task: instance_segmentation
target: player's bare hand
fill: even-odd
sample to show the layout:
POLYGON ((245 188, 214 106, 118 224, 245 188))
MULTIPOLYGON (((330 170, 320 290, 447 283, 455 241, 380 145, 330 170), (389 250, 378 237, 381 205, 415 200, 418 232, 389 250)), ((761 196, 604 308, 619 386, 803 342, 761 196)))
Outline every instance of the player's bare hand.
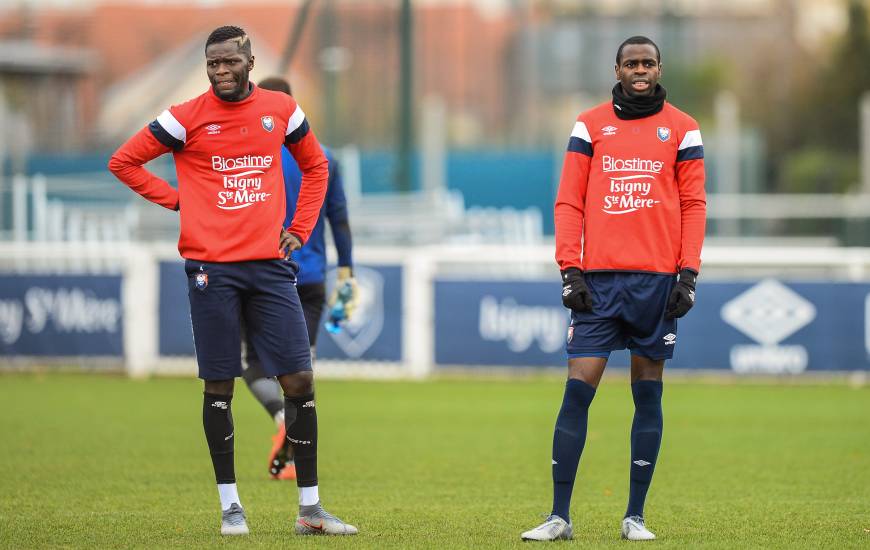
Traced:
POLYGON ((282 227, 279 240, 279 249, 284 251, 285 259, 289 259, 291 253, 297 249, 301 248, 302 244, 300 240, 294 235, 282 227))

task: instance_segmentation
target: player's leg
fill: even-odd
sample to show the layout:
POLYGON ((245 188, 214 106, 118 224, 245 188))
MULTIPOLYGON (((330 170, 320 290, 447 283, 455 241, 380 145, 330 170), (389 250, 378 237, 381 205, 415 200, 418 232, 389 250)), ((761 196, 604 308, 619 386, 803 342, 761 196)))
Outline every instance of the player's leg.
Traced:
POLYGON ((570 522, 569 508, 578 466, 585 444, 587 430, 588 412, 607 362, 607 357, 584 357, 569 359, 569 378, 566 383, 561 407, 556 422, 553 441, 552 463, 552 475, 554 487, 553 508, 552 513, 570 522))
POLYGON ((292 446, 296 465, 300 510, 296 525, 297 534, 356 534, 357 529, 326 512, 320 505, 317 472, 317 419, 314 392, 314 382, 307 331, 304 316, 295 285, 295 273, 289 262, 276 261, 272 262, 259 262, 261 273, 256 294, 250 297, 246 306, 245 318, 250 328, 251 339, 266 373, 277 377, 285 396, 285 417, 287 437, 292 446))
POLYGON ((573 538, 573 525, 570 519, 570 504, 577 471, 585 443, 587 430, 588 411, 605 368, 608 357, 578 357, 569 359, 569 377, 566 383, 561 406, 557 417, 554 432, 552 454, 553 505, 551 514, 543 524, 522 534, 521 539, 543 541, 573 538))
POLYGON ((631 369, 631 386, 635 409, 631 432, 631 455, 629 500, 622 527, 623 537, 632 540, 651 540, 656 537, 645 526, 643 518, 645 501, 652 479, 662 439, 663 418, 661 402, 663 386, 662 379, 664 360, 655 360, 632 354, 631 369))
POLYGON ((276 432, 272 437, 272 443, 268 458, 268 471, 272 479, 284 479, 291 480, 296 478, 295 467, 292 460, 292 450, 286 437, 284 403, 284 399, 281 387, 276 379, 267 375, 264 370, 243 322, 243 369, 242 376, 251 392, 270 416, 276 422, 276 432))
POLYGON ((572 538, 573 528, 570 518, 570 504, 577 471, 586 440, 588 411, 606 366, 610 351, 624 346, 619 324, 612 319, 613 309, 616 305, 615 293, 609 291, 610 286, 607 277, 587 277, 587 283, 595 295, 596 304, 594 312, 582 313, 573 312, 567 345, 569 373, 554 431, 552 456, 553 506, 551 514, 543 524, 520 535, 525 540, 553 540, 572 538))
POLYGON ((189 281, 189 301, 199 375, 204 381, 203 408, 202 416, 203 426, 213 465, 222 511, 222 522, 221 533, 227 535, 247 534, 248 530, 238 493, 234 469, 234 430, 231 405, 235 378, 241 372, 240 355, 240 300, 237 276, 232 269, 224 264, 209 264, 187 261, 185 267, 189 281))
POLYGON ((267 376, 254 347, 251 343, 243 324, 243 369, 242 376, 250 391, 278 426, 284 426, 284 413, 283 398, 280 385, 274 377, 267 376))
POLYGON ((622 536, 630 540, 652 540, 656 536, 646 528, 644 520, 644 506, 655 468, 662 438, 663 424, 662 406, 663 372, 665 361, 673 355, 676 339, 676 321, 663 318, 667 297, 670 293, 674 278, 666 275, 632 274, 631 286, 634 297, 630 321, 631 375, 631 387, 635 410, 631 431, 630 483, 628 505, 622 524, 622 536))
MULTIPOLYGON (((308 334, 312 366, 316 357, 316 340, 325 301, 325 283, 314 283, 303 285, 297 285, 297 291, 302 307, 308 334)), ((276 479, 293 480, 297 479, 297 475, 292 445, 286 435, 286 428, 284 424, 284 413, 285 405, 282 397, 280 401, 281 415, 281 424, 279 432, 273 440, 273 446, 269 459, 270 474, 276 479)), ((280 383, 275 380, 276 392, 280 394, 281 388, 280 383)), ((257 355, 253 350, 253 346, 249 346, 250 354, 257 355)), ((262 373, 262 368, 257 357, 257 365, 262 373)))
POLYGON ((324 282, 301 285, 296 286, 302 306, 307 328, 312 359, 312 363, 316 360, 316 344, 326 300, 326 287, 324 282))
POLYGON ((554 487, 554 493, 552 513, 570 521, 570 503, 580 458, 585 445, 588 419, 588 411, 606 366, 607 357, 583 357, 569 359, 569 377, 566 383, 562 403, 556 422, 554 433, 552 459, 552 475, 554 487))

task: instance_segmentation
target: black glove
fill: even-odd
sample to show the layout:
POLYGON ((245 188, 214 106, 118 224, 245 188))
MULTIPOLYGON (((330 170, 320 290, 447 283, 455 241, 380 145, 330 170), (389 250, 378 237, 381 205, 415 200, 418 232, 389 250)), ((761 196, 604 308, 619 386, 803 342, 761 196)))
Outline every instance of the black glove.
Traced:
POLYGON ((593 303, 591 292, 586 284, 582 271, 574 267, 570 267, 561 272, 563 284, 562 295, 562 302, 565 307, 577 312, 588 312, 592 311, 593 303))
POLYGON ((695 293, 697 273, 688 268, 680 270, 679 279, 672 290, 667 303, 665 314, 666 319, 682 318, 693 307, 695 299, 695 293))

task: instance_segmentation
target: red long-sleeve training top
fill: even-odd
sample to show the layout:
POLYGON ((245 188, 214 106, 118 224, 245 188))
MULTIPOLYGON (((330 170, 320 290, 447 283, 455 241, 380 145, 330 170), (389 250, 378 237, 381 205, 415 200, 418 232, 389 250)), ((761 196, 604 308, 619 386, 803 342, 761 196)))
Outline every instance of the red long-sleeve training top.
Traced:
POLYGON ((588 271, 632 271, 674 274, 684 267, 699 271, 701 250, 705 234, 706 206, 703 144, 696 120, 667 103, 658 114, 634 120, 618 119, 609 100, 579 115, 573 129, 565 157, 555 208, 556 259, 561 269, 576 267, 588 271))
POLYGON ((317 220, 327 187, 328 162, 302 110, 289 95, 254 87, 248 97, 238 103, 221 100, 211 90, 185 103, 171 107, 117 150, 109 162, 109 168, 120 180, 145 198, 166 208, 180 210, 181 226, 178 248, 184 258, 203 261, 226 262, 282 258, 278 240, 286 212, 286 202, 280 151, 281 145, 286 144, 303 173, 296 213, 288 230, 305 243, 317 220), (171 150, 174 156, 179 185, 177 190, 144 168, 145 163, 171 150))

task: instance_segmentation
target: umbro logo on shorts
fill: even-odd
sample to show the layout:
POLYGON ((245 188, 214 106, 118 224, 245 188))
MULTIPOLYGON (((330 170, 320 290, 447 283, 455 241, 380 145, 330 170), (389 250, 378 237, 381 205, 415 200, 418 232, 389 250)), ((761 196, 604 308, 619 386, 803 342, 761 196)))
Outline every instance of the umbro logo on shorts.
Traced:
POLYGON ((664 342, 665 340, 665 345, 675 345, 676 337, 676 335, 672 333, 669 333, 663 337, 664 342))

